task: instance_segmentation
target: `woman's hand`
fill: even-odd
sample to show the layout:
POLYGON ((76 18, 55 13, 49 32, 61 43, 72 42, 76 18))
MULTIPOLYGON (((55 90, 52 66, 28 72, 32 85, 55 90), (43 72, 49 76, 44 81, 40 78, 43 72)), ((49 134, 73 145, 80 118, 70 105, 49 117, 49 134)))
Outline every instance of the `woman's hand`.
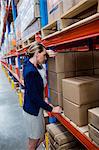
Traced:
POLYGON ((55 106, 57 107, 53 107, 52 112, 55 113, 61 113, 62 112, 62 108, 59 106, 55 106))
POLYGON ((52 112, 55 113, 61 113, 62 112, 62 108, 59 106, 54 107, 56 106, 54 106, 50 103, 49 102, 47 96, 45 99, 45 102, 51 106, 52 108, 53 106, 52 112))

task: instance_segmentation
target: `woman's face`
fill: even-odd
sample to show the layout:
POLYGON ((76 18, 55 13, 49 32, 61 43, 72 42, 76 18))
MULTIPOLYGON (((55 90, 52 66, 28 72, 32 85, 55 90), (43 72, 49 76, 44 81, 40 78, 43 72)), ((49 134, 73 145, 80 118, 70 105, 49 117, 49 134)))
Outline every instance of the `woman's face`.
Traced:
POLYGON ((42 64, 45 63, 46 59, 47 59, 46 54, 47 53, 45 49, 42 51, 42 52, 37 54, 37 62, 38 64, 42 64))

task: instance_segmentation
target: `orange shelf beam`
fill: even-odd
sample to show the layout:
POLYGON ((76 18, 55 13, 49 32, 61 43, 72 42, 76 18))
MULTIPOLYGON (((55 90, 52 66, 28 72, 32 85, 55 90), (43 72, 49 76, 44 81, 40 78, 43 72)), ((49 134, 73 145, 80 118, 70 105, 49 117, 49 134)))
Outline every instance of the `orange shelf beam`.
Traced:
POLYGON ((89 23, 82 25, 78 27, 76 27, 70 30, 63 31, 57 34, 53 34, 52 36, 46 37, 46 38, 42 40, 42 42, 46 47, 57 46, 59 45, 73 42, 86 39, 95 37, 99 36, 99 18, 98 16, 98 20, 95 20, 89 23))

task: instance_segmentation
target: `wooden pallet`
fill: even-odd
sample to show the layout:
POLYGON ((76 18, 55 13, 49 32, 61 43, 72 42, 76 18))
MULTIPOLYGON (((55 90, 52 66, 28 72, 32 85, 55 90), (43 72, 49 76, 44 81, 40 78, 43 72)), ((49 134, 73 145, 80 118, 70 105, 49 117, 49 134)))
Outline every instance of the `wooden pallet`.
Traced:
POLYGON ((31 45, 35 44, 35 41, 27 45, 23 48, 19 49, 17 49, 17 52, 21 55, 25 54, 27 50, 31 45))
POLYGON ((35 43, 35 33, 33 36, 32 34, 28 36, 22 41, 21 39, 17 44, 17 51, 21 51, 25 48, 27 48, 32 44, 33 44, 34 41, 35 43))
POLYGON ((55 21, 41 29, 42 38, 43 38, 54 33, 58 31, 58 32, 71 25, 75 23, 80 21, 81 20, 86 18, 98 12, 99 12, 99 0, 83 0, 81 1, 67 11, 60 17, 60 19, 55 21))
POLYGON ((26 37, 26 39, 24 39, 22 43, 23 47, 23 48, 29 45, 35 41, 35 34, 31 35, 33 34, 29 35, 30 36, 26 37))
POLYGON ((24 47, 31 43, 35 41, 35 34, 39 32, 41 28, 40 21, 39 17, 38 19, 34 20, 36 21, 32 23, 22 34, 23 36, 22 37, 22 41, 23 47, 24 47))
POLYGON ((54 21, 56 22, 51 22, 53 23, 49 24, 45 27, 41 29, 42 38, 43 37, 44 37, 57 31, 58 31, 57 26, 57 21, 54 21))

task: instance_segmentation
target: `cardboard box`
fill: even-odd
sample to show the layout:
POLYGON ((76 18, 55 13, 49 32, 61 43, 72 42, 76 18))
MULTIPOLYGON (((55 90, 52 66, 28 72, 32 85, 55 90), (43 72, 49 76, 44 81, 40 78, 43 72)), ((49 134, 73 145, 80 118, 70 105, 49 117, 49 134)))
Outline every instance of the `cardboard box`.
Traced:
POLYGON ((57 139, 56 140, 49 134, 49 140, 52 145, 54 145, 56 149, 64 145, 66 146, 67 143, 71 143, 72 141, 75 141, 76 144, 76 141, 73 136, 72 137, 70 133, 66 133, 66 132, 63 133, 55 136, 57 136, 57 139), (60 143, 58 144, 58 143, 60 143), (57 140, 57 141, 56 141, 57 140), (62 144, 63 143, 63 144, 62 144))
POLYGON ((59 106, 63 107, 63 98, 62 93, 57 92, 54 90, 51 89, 49 90, 50 94, 50 98, 51 104, 53 104, 55 106, 59 105, 59 106))
POLYGON ((76 57, 76 71, 86 70, 93 69, 93 60, 92 51, 87 51, 85 52, 77 52, 75 53, 76 57))
POLYGON ((92 51, 88 51, 86 52, 73 52, 61 53, 57 53, 55 57, 56 58, 49 58, 48 63, 48 70, 54 72, 58 73, 62 72, 60 73, 67 72, 78 72, 78 73, 82 71, 92 70, 93 68, 93 60, 92 51))
POLYGON ((79 3, 79 2, 83 0, 75 0, 75 4, 79 3))
POLYGON ((48 4, 47 2, 48 6, 48 22, 50 23, 54 21, 55 21, 60 18, 63 13, 63 1, 61 0, 57 0, 55 3, 55 0, 53 1, 48 0, 48 4))
POLYGON ((54 14, 49 12, 48 13, 48 22, 49 24, 53 22, 54 20, 55 22, 54 14))
POLYGON ((65 13, 66 12, 75 5, 75 0, 63 0, 63 12, 65 13))
POLYGON ((56 55, 53 59, 52 57, 48 59, 48 71, 56 72, 57 73, 64 72, 64 55, 66 54, 62 53, 60 53, 56 54, 56 55))
POLYGON ((60 18, 63 13, 63 1, 61 1, 54 7, 52 12, 54 16, 54 20, 56 20, 60 19, 60 18))
POLYGON ((99 105, 99 99, 98 101, 93 103, 80 106, 75 104, 71 102, 66 99, 63 99, 63 107, 65 116, 67 117, 77 125, 79 126, 83 126, 87 124, 88 122, 88 109, 91 108, 98 107, 99 105))
POLYGON ((53 123, 51 124, 50 124, 46 126, 48 133, 50 133, 53 138, 57 135, 62 133, 63 132, 69 131, 61 124, 57 124, 53 123))
POLYGON ((28 28, 21 33, 21 37, 23 41, 33 36, 36 32, 40 31, 41 26, 40 23, 40 19, 36 19, 35 23, 34 21, 29 27, 28 25, 28 28))
POLYGON ((59 124, 50 124, 48 125, 47 126, 47 130, 49 134, 49 136, 52 142, 51 143, 55 145, 59 145, 59 146, 70 142, 75 140, 74 136, 68 131, 67 130, 63 125, 59 124), (55 143, 57 144, 54 144, 55 143))
POLYGON ((99 107, 91 109, 88 110, 88 123, 92 125, 99 130, 99 107))
POLYGON ((57 73, 49 71, 48 72, 48 77, 49 87, 54 90, 58 92, 62 92, 62 79, 69 77, 71 77, 75 76, 75 72, 67 72, 61 73, 57 73))
POLYGON ((72 78, 62 79, 63 95, 63 97, 76 104, 81 105, 91 103, 98 100, 99 98, 99 78, 96 78, 88 76, 84 76, 80 77, 76 77, 72 78))
POLYGON ((87 70, 77 71, 75 73, 76 75, 74 76, 92 76, 93 74, 93 69, 89 70, 87 70))
POLYGON ((48 77, 49 87, 54 90, 58 92, 62 92, 62 79, 66 78, 65 77, 65 73, 58 73, 52 72, 48 72, 48 77))
POLYGON ((89 129, 89 136, 97 145, 98 147, 99 145, 99 130, 98 130, 91 125, 90 124, 88 125, 89 129))
POLYGON ((50 146, 51 150, 57 150, 55 149, 60 150, 68 150, 68 149, 76 146, 78 144, 74 141, 72 141, 72 142, 64 144, 64 145, 59 146, 58 144, 56 145, 54 145, 50 143, 50 146))
POLYGON ((54 72, 58 73, 63 72, 61 73, 66 72, 70 72, 75 71, 75 57, 74 52, 70 52, 66 53, 57 53, 55 57, 56 58, 49 58, 48 63, 48 70, 54 72))
POLYGON ((94 69, 94 73, 95 75, 99 75, 99 69, 94 69))
POLYGON ((47 0, 48 11, 51 11, 53 8, 54 7, 63 0, 47 0))
POLYGON ((40 17, 39 8, 39 1, 37 0, 24 0, 21 4, 20 6, 19 4, 18 11, 18 16, 20 14, 21 28, 21 32, 22 32, 32 23, 33 23, 34 20, 35 22, 36 18, 40 17))

